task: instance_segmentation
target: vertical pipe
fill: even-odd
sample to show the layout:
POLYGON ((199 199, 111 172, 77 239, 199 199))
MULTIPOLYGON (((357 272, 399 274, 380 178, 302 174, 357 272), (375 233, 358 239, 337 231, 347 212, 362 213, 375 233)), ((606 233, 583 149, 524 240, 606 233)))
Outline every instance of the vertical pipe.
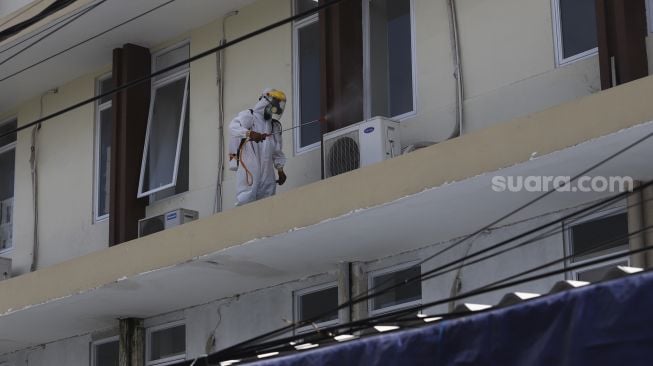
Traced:
POLYGON ((464 84, 459 35, 458 30, 458 23, 456 5, 456 0, 447 0, 449 19, 452 50, 454 69, 454 76, 456 83, 456 124, 452 133, 449 138, 449 139, 457 137, 463 133, 464 113, 464 84))

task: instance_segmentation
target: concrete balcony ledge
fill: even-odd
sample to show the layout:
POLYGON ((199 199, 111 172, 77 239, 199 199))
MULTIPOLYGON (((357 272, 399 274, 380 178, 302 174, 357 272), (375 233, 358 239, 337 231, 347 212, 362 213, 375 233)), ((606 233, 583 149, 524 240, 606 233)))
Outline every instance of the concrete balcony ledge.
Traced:
MULTIPOLYGON (((410 249, 433 239, 431 222, 417 219, 438 210, 445 216, 459 217, 460 210, 449 202, 456 194, 466 202, 461 207, 473 211, 482 196, 471 196, 479 192, 488 192, 486 180, 475 187, 463 182, 487 173, 513 167, 531 160, 534 153, 542 157, 637 126, 653 120, 653 104, 649 101, 653 91, 653 78, 649 77, 541 112, 482 130, 372 166, 296 189, 277 196, 185 225, 17 277, 0 283, 0 339, 12 341, 0 341, 0 352, 49 341, 110 325, 115 318, 131 316, 145 317, 297 278, 343 260, 365 260, 367 249, 374 246, 377 255, 410 249), (395 238, 383 239, 392 232, 379 231, 374 228, 408 211, 407 222, 399 231, 414 233, 416 243, 399 245, 395 238), (429 197, 419 195, 439 186, 436 207, 429 197), (41 329, 38 335, 28 329, 41 329), (402 205, 390 206, 401 201, 402 205)), ((438 240, 447 240, 475 229, 461 224, 455 231, 443 231, 438 240)), ((641 131, 631 131, 605 143, 610 146, 641 135, 641 131)), ((529 164, 533 170, 560 165, 554 161, 572 161, 559 155, 553 162, 543 159, 541 165, 529 164)), ((595 144, 579 151, 589 158, 606 149, 595 144)), ((481 225, 490 219, 479 217, 475 223, 481 225)), ((569 165, 570 170, 581 167, 569 165)))

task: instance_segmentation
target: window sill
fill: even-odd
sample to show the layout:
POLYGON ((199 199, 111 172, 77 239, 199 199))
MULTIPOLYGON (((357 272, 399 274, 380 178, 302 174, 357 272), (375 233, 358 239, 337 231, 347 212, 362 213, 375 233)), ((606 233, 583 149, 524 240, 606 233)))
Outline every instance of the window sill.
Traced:
POLYGON ((0 250, 0 256, 6 254, 11 253, 14 249, 13 245, 12 247, 6 249, 0 250))

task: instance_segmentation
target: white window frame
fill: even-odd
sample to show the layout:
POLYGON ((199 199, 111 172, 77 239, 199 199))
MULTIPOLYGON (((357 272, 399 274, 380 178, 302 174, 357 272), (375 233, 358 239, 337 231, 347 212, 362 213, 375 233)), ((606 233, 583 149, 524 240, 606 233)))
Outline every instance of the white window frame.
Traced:
MULTIPOLYGON (((137 198, 141 198, 151 196, 157 193, 176 186, 177 182, 180 158, 184 131, 186 120, 186 110, 188 105, 190 74, 190 67, 189 65, 159 80, 152 80, 151 96, 146 134, 141 166, 137 198), (179 128, 174 166, 172 183, 146 191, 143 190, 145 167, 148 155, 150 131, 156 98, 156 91, 160 88, 181 79, 185 79, 185 88, 182 103, 181 120, 179 128)), ((190 46, 189 41, 185 41, 157 52, 152 55, 152 66, 154 69, 156 62, 156 58, 161 55, 175 50, 182 47, 190 46)))
POLYGON ((109 343, 118 341, 119 343, 119 336, 115 336, 111 337, 98 340, 91 342, 91 365, 93 366, 97 366, 96 363, 96 347, 102 345, 109 343))
POLYGON ((598 54, 598 46, 594 48, 564 59, 564 54, 562 33, 560 0, 551 0, 553 29, 554 35, 554 43, 556 67, 560 67, 565 66, 577 61, 591 57, 598 54))
MULTIPOLYGON (((294 98, 293 118, 295 155, 299 155, 320 148, 321 140, 315 143, 301 148, 300 106, 299 63, 299 31, 302 28, 319 21, 319 15, 316 14, 296 22, 293 25, 293 86, 294 90, 293 94, 294 98)), ((371 105, 371 87, 370 32, 369 1, 373 0, 361 0, 363 9, 363 17, 361 21, 363 33, 363 119, 368 120, 377 116, 372 116, 371 105)), ((400 122, 417 116, 418 102, 417 53, 416 30, 416 22, 414 0, 410 0, 411 46, 411 53, 413 106, 412 110, 396 116, 389 116, 390 119, 400 122)), ((295 1, 293 1, 293 13, 295 8, 295 1)))
MULTIPOLYGON (((0 154, 4 154, 13 150, 16 151, 17 141, 15 141, 4 145, 0 146, 0 154)), ((0 126, 14 121, 18 122, 16 117, 11 117, 4 120, 0 121, 0 126)), ((11 247, 6 249, 0 250, 0 254, 5 254, 11 252, 14 248, 14 242, 11 247)), ((15 173, 14 175, 14 199, 15 197, 15 184, 16 186, 15 173)), ((12 231, 15 225, 11 224, 12 231)), ((15 203, 14 206, 15 209, 15 203)))
MULTIPOLYGON (((388 267, 381 269, 368 272, 368 287, 370 290, 374 288, 374 279, 379 276, 401 271, 418 265, 420 261, 412 261, 414 262, 405 263, 388 267)), ((374 310, 374 305, 375 299, 373 296, 368 302, 368 313, 371 315, 378 315, 414 306, 419 305, 423 302, 423 287, 421 293, 421 298, 417 300, 374 310)), ((375 295, 372 291, 369 295, 375 295)), ((421 272, 421 264, 420 267, 420 274, 421 272)), ((422 286, 421 282, 419 286, 422 286)))
MULTIPOLYGON (((302 289, 294 292, 293 297, 294 310, 294 314, 296 322, 300 320, 301 316, 300 311, 301 311, 300 302, 301 297, 318 292, 333 288, 338 288, 338 283, 336 281, 326 283, 302 289)), ((315 325, 321 328, 332 326, 340 323, 339 317, 333 320, 323 322, 315 323, 315 325)), ((302 333, 310 331, 315 328, 311 325, 306 326, 295 329, 295 333, 302 333)))
MULTIPOLYGON (((370 91, 372 87, 371 72, 371 61, 370 28, 371 26, 369 5, 372 0, 362 0, 362 7, 363 17, 362 21, 363 29, 363 98, 364 102, 363 109, 363 114, 366 121, 377 116, 372 116, 372 103, 370 91)), ((411 52, 413 107, 411 111, 406 112, 400 115, 385 117, 399 122, 415 117, 418 109, 417 104, 418 95, 417 78, 417 59, 416 24, 414 0, 409 0, 410 4, 411 42, 411 52)))
MULTIPOLYGON (((572 230, 574 226, 620 214, 627 214, 625 203, 621 203, 615 207, 605 209, 583 218, 569 221, 564 224, 565 226, 564 230, 565 248, 566 251, 570 257, 566 262, 567 266, 577 265, 607 257, 616 255, 621 253, 626 254, 628 249, 608 253, 604 254, 591 256, 584 259, 574 261, 571 257, 574 255, 573 246, 573 239, 572 230)), ((571 279, 576 280, 579 274, 589 270, 621 263, 625 260, 630 266, 630 256, 624 254, 624 257, 619 258, 609 261, 569 271, 571 279)))
MULTIPOLYGON (((319 14, 315 14, 311 16, 298 21, 294 22, 293 27, 293 92, 294 99, 293 108, 293 125, 295 131, 294 134, 294 151, 296 156, 314 150, 319 149, 321 145, 321 141, 302 147, 301 144, 301 102, 300 79, 299 35, 301 29, 319 22, 319 14)), ((295 2, 293 2, 293 12, 295 8, 295 2)))
MULTIPOLYGON (((98 100, 96 101, 95 122, 95 144, 94 155, 95 153, 94 162, 94 189, 93 193, 94 197, 93 214, 95 224, 96 223, 104 221, 108 219, 110 214, 108 213, 104 215, 99 215, 99 203, 100 199, 99 195, 100 173, 100 162, 101 126, 101 113, 107 109, 112 108, 112 100, 102 103, 98 100)), ((107 73, 96 79, 96 95, 99 95, 101 91, 101 83, 112 77, 112 73, 107 73)))
POLYGON ((152 360, 150 359, 151 353, 151 341, 152 333, 155 332, 172 328, 183 325, 186 327, 185 320, 180 320, 156 326, 150 327, 146 329, 146 342, 145 357, 147 366, 154 366, 152 365, 160 366, 171 365, 169 364, 177 363, 186 359, 188 351, 188 340, 185 335, 185 345, 184 354, 180 355, 173 356, 162 359, 152 360))

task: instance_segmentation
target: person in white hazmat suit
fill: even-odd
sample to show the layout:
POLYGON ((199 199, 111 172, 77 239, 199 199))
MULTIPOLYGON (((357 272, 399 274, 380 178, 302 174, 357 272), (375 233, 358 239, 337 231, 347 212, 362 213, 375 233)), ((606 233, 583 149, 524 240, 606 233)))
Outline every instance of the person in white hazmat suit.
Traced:
POLYGON ((283 185, 287 178, 283 169, 286 162, 286 158, 282 150, 282 129, 280 119, 285 107, 286 97, 283 92, 272 89, 266 89, 260 97, 254 108, 240 112, 237 117, 231 121, 229 126, 232 138, 230 150, 232 150, 237 140, 239 148, 236 152, 237 159, 236 182, 237 186, 236 205, 240 206, 261 199, 272 196, 276 193, 276 184, 283 185), (275 169, 278 176, 277 180, 275 173, 275 169))

